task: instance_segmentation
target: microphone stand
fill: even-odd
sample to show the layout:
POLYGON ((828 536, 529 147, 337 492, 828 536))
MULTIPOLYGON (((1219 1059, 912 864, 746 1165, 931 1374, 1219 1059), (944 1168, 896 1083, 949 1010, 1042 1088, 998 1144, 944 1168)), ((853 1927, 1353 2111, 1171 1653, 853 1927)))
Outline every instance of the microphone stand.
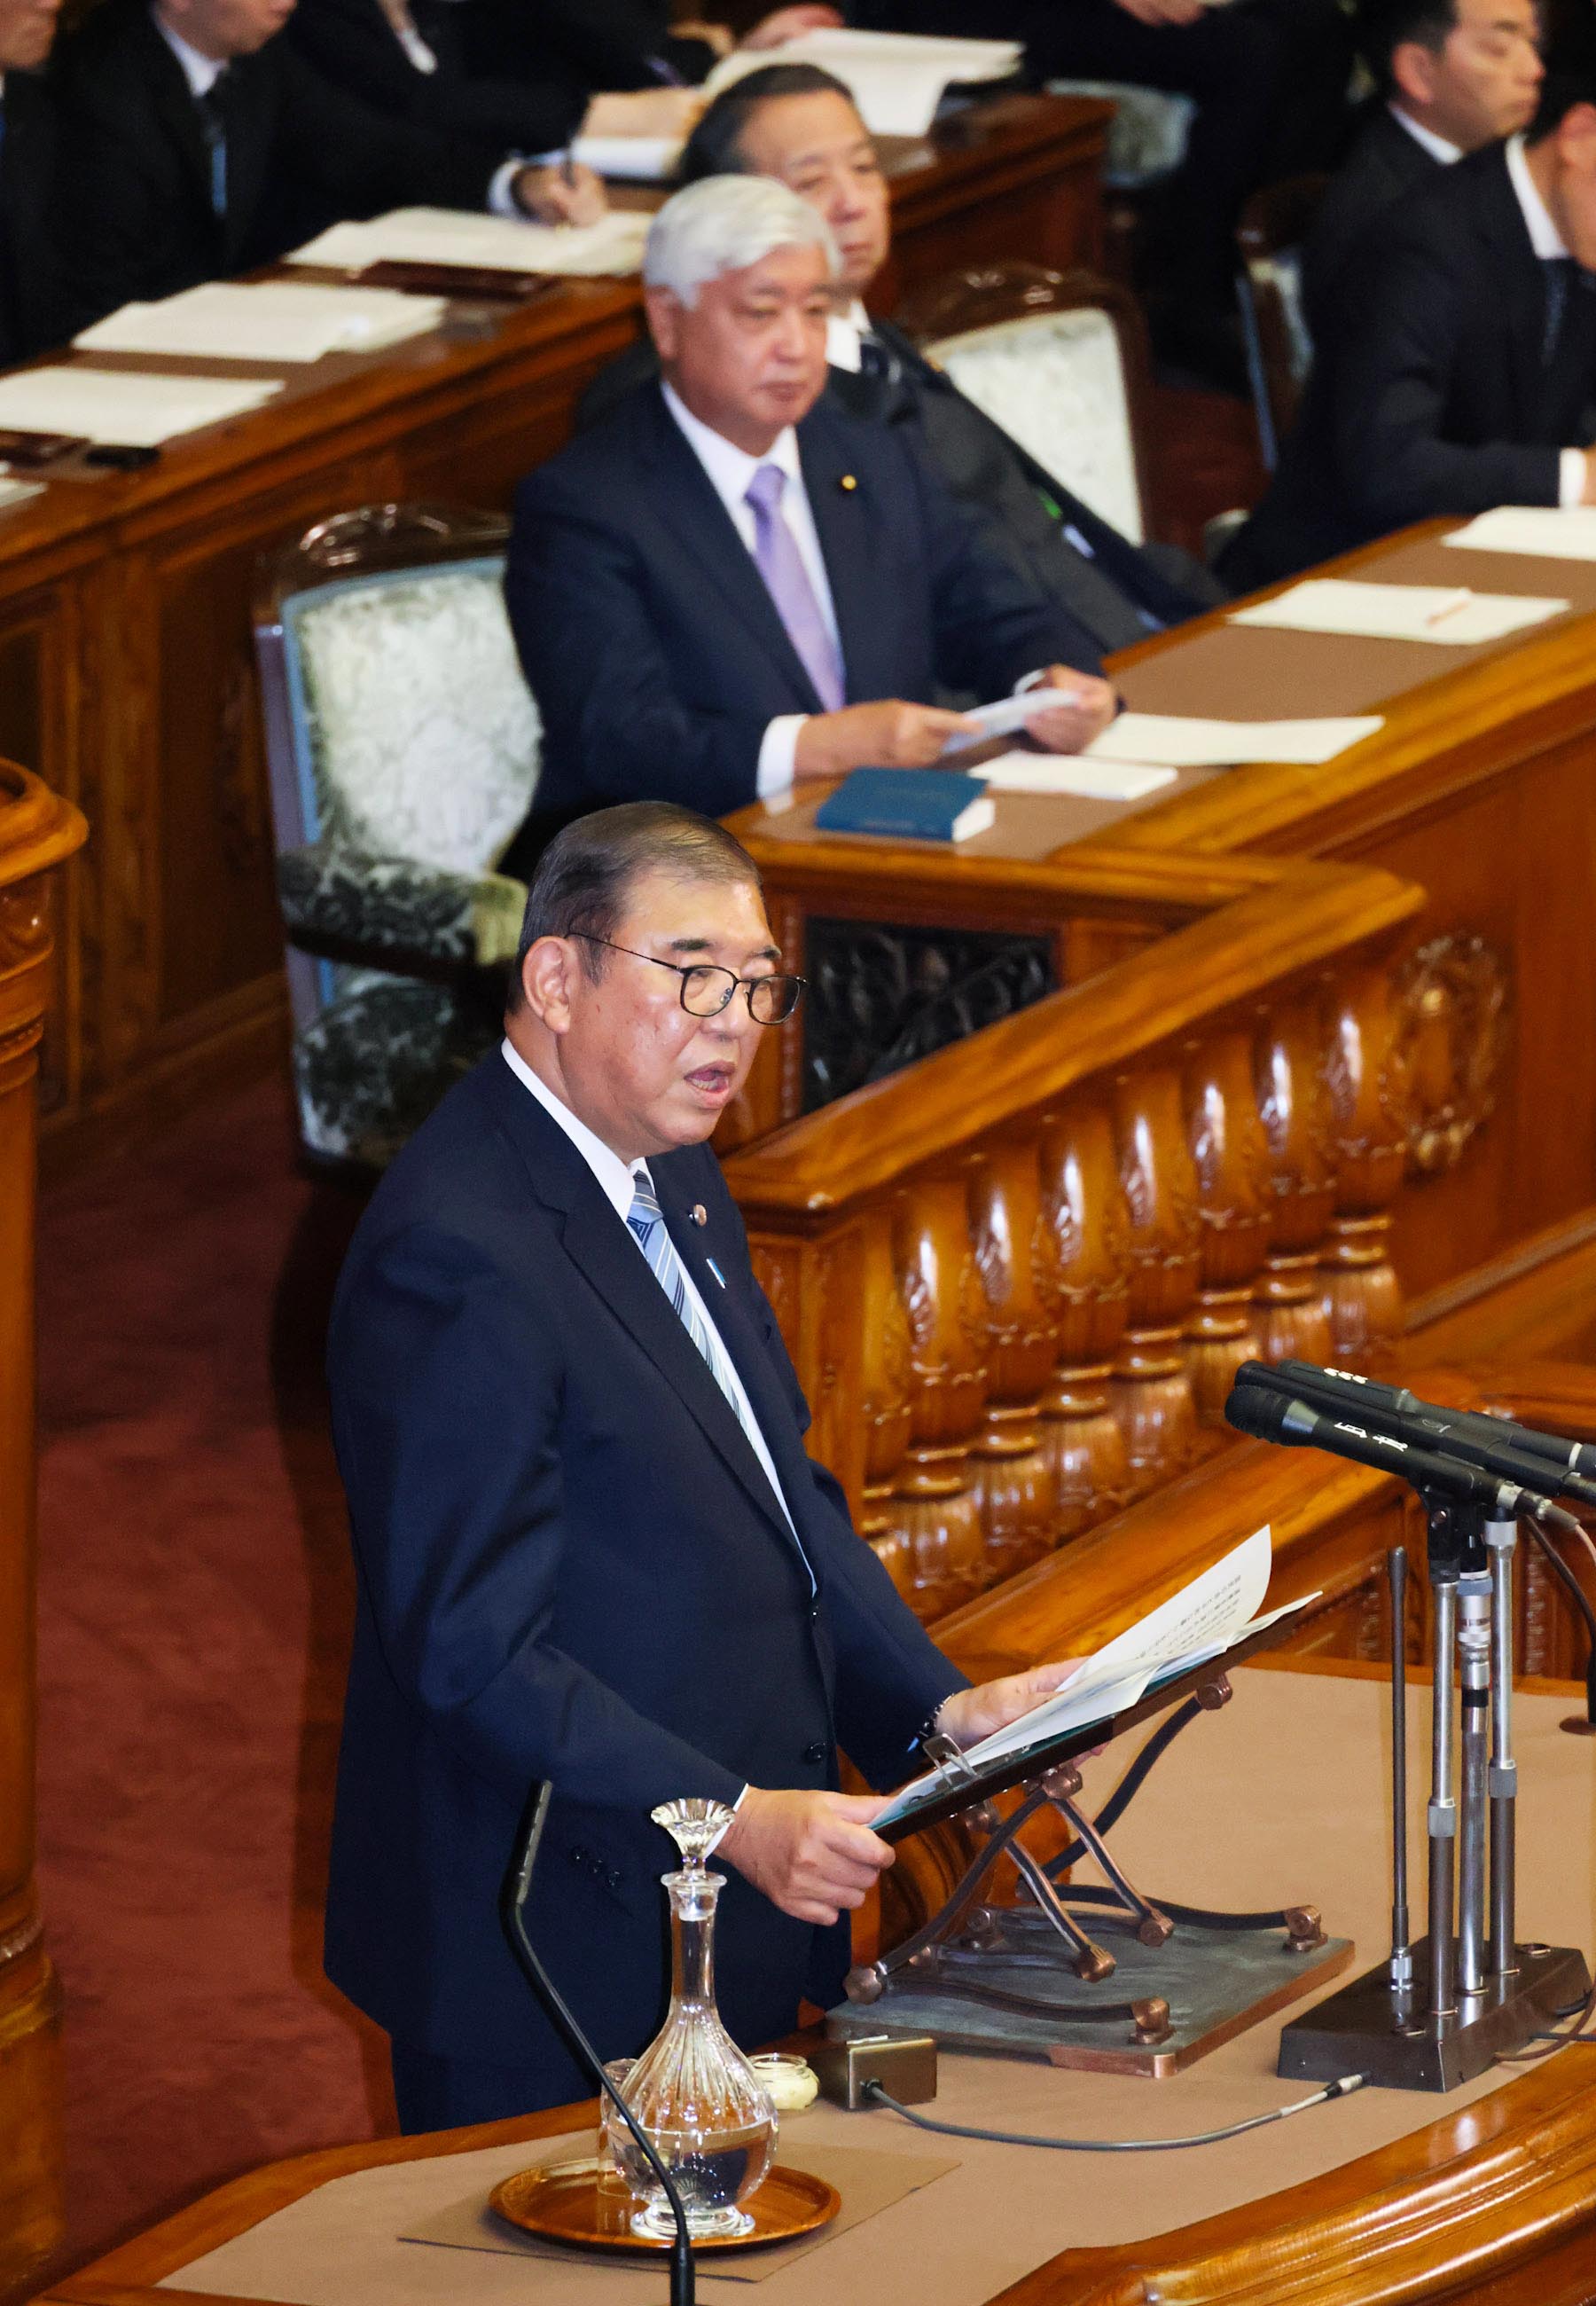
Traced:
POLYGON ((669 2201, 677 2227, 670 2260, 670 2306, 695 2306, 696 2267, 686 2209, 675 2181, 635 2115, 627 2098, 610 2076, 575 2016, 549 1976, 532 1943, 525 1923, 525 1909, 551 1792, 551 1786, 545 1781, 539 1786, 501 1900, 501 1916, 514 1954, 583 2065, 598 2084, 601 2105, 606 2097, 612 2102, 669 2201))

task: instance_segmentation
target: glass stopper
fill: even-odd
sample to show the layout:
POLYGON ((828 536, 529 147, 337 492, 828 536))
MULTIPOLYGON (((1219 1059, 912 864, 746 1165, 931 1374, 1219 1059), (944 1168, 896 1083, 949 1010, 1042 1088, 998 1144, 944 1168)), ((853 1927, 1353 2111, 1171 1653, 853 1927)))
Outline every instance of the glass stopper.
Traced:
POLYGON ((667 1832, 675 1841, 684 1866, 700 1870, 733 1821, 734 1813, 729 1806, 702 1798, 679 1798, 652 1810, 652 1820, 667 1832))

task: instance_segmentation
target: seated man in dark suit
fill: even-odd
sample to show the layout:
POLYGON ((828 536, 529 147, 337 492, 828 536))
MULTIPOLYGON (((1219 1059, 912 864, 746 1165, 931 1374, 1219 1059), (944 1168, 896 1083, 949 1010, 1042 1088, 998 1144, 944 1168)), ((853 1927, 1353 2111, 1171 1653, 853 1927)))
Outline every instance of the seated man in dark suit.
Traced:
POLYGON ((934 1728, 960 1747, 1006 1724, 1060 1684, 1063 1662, 970 1687, 925 1633, 851 1524, 840 1484, 805 1452, 808 1412, 708 1138, 746 1080, 757 1040, 790 1012, 801 982, 782 975, 752 860, 720 825, 651 802, 589 816, 550 846, 530 892, 502 1046, 447 1096, 387 1173, 356 1232, 335 1302, 328 1353, 334 1431, 360 1578, 328 1894, 326 1962, 333 1980, 391 2036, 398 2115, 407 2131, 506 2117, 583 2096, 592 2086, 517 1971, 498 1922, 498 1895, 535 1788, 552 1791, 529 1909, 533 1937, 603 2059, 641 2053, 663 2018, 666 1982, 660 1874, 672 1854, 650 1810, 680 1796, 733 1806, 715 1941, 717 1995, 729 2029, 747 2048, 791 2029, 802 1998, 833 2003, 849 1959, 847 1919, 893 1856, 870 1826, 883 1801, 838 1791, 838 1747, 880 1789, 914 1773, 916 1743, 934 1728))
POLYGON ((1379 228, 1332 343, 1316 364, 1302 414, 1266 500, 1225 554, 1225 573, 1241 587, 1264 584, 1419 519, 1439 515, 1468 516, 1503 503, 1549 506, 1596 501, 1596 467, 1584 453, 1596 431, 1596 81, 1552 73, 1531 133, 1487 149, 1443 171, 1379 228))
MULTIPOLYGON (((829 222, 839 248, 846 308, 833 314, 828 337, 832 393, 849 413, 910 431, 957 499, 991 514, 1019 568, 1060 602, 1105 653, 1218 603, 1225 591, 1201 565, 1173 546, 1136 547, 1089 508, 969 400, 891 323, 869 319, 865 303, 890 252, 891 214, 885 180, 874 144, 844 84, 814 64, 765 66, 722 91, 709 106, 683 153, 681 181, 690 183, 718 173, 744 172, 776 177, 813 204, 829 222)), ((650 346, 643 344, 602 372, 582 406, 583 421, 657 369, 650 346)))
POLYGON ((1020 577, 981 520, 951 498, 908 436, 849 418, 826 400, 826 325, 839 260, 828 226, 798 195, 765 178, 714 177, 675 195, 653 223, 644 263, 647 315, 664 372, 521 484, 505 580, 512 628, 545 725, 538 814, 559 816, 634 796, 677 799, 716 814, 859 765, 928 765, 964 723, 931 702, 938 687, 994 699, 1023 680, 1068 692, 1035 719, 1034 734, 1054 749, 1074 750, 1105 725, 1114 707, 1088 638, 1059 606, 1020 577))
POLYGON ((1317 346, 1333 329, 1333 301, 1343 286, 1357 293, 1358 275, 1347 267, 1375 224, 1447 165, 1529 125, 1535 110, 1544 71, 1541 55, 1541 20, 1534 0, 1364 0, 1358 17, 1360 50, 1378 90, 1352 149, 1327 187, 1304 250, 1302 291, 1308 322, 1317 346))
POLYGON ((64 339, 75 326, 65 293, 54 237, 55 184, 55 119, 47 67, 56 24, 58 0, 0 0, 0 367, 9 366, 64 339))
POLYGON ((590 219, 603 211, 602 187, 589 175, 568 185, 557 169, 531 167, 476 140, 440 135, 385 118, 324 80, 281 36, 294 0, 102 0, 62 52, 62 233, 74 292, 94 317, 133 300, 154 300, 271 260, 328 222, 411 203, 482 208, 550 221, 590 219))

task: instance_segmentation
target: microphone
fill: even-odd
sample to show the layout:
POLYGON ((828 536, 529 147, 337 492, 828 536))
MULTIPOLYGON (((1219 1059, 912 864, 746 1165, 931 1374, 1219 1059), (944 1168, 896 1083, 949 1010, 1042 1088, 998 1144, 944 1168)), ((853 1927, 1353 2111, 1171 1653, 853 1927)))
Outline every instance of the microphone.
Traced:
POLYGON ((674 2179, 635 2116, 628 2101, 608 2073, 580 2024, 552 1982, 533 1946, 525 1925, 525 1913, 551 1791, 550 1782, 540 1783, 502 1894, 501 1916, 513 1952, 537 1994, 545 2003, 584 2067, 597 2084, 600 2099, 610 2097, 667 2197, 678 2229, 670 2253, 670 2306, 694 2306, 696 2289, 695 2260, 684 2204, 674 2179))
POLYGON ((1526 1460, 1537 1465, 1543 1487, 1548 1466, 1559 1476, 1554 1493, 1596 1505, 1596 1449, 1506 1420, 1424 1402, 1409 1391, 1349 1372, 1288 1360, 1274 1367, 1248 1362, 1237 1374, 1240 1380, 1277 1384, 1298 1397, 1318 1398, 1343 1409, 1387 1421, 1413 1421, 1432 1439, 1446 1433, 1447 1448, 1480 1465, 1492 1464, 1491 1454, 1508 1449, 1517 1453, 1518 1465, 1500 1465, 1505 1479, 1526 1478, 1535 1487, 1535 1473, 1523 1471, 1526 1460))
POLYGON ((1545 1501, 1455 1457, 1437 1454, 1397 1438, 1366 1429, 1351 1421, 1319 1415, 1309 1405, 1270 1388, 1238 1379, 1225 1405, 1225 1418, 1236 1431, 1285 1446, 1310 1447, 1398 1475, 1420 1490, 1464 1505, 1484 1507, 1492 1518, 1506 1520, 1545 1509, 1545 1501))
POLYGON ((1546 1497, 1585 1495, 1596 1502, 1596 1485, 1568 1470, 1569 1444, 1498 1420, 1424 1404, 1411 1394, 1346 1373, 1302 1362, 1284 1362, 1275 1367, 1250 1362, 1238 1370, 1235 1381, 1307 1400, 1332 1416, 1349 1416, 1360 1425, 1378 1428, 1415 1446, 1464 1460, 1546 1497), (1543 1446, 1534 1450, 1528 1446, 1532 1439, 1543 1446))

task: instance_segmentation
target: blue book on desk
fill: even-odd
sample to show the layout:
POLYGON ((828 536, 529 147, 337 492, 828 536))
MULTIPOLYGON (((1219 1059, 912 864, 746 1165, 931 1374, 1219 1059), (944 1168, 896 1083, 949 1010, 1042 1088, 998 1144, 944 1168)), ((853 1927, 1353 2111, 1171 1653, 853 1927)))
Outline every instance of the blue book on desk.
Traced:
POLYGON ((855 770, 816 811, 815 824, 823 830, 956 842, 988 829, 995 819, 995 807, 981 780, 961 773, 932 769, 910 770, 862 768, 855 770))

